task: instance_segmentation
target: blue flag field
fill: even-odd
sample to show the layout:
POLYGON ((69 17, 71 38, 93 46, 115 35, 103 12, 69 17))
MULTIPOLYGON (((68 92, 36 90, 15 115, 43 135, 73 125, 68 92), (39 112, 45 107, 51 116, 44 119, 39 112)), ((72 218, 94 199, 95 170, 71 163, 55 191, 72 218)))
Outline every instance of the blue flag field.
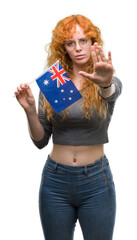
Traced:
POLYGON ((43 93, 47 100, 50 104, 57 114, 78 100, 82 97, 82 96, 71 80, 68 76, 64 69, 62 67, 58 60, 52 66, 48 68, 46 72, 38 78, 36 80, 37 83, 42 93, 43 93))

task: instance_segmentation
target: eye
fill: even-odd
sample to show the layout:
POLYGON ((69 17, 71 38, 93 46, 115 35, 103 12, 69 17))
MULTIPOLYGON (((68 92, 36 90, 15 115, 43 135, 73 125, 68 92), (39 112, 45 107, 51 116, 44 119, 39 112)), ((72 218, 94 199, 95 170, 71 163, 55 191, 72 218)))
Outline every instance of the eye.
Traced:
POLYGON ((75 43, 72 41, 65 43, 68 44, 66 45, 70 47, 74 46, 75 43))
POLYGON ((87 43, 88 40, 85 38, 81 39, 80 38, 80 43, 84 44, 87 43))

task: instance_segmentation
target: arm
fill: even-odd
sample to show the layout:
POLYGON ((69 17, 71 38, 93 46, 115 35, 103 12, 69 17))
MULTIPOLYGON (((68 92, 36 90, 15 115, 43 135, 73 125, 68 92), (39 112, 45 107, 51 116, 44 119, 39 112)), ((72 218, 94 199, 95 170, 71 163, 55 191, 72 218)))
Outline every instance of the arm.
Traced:
POLYGON ((31 114, 26 111, 26 114, 28 122, 28 127, 30 136, 32 140, 36 141, 36 142, 41 140, 42 138, 43 140, 44 134, 44 129, 41 124, 38 118, 38 116, 36 112, 36 110, 33 114, 32 112, 31 114))
POLYGON ((114 76, 112 77, 113 85, 112 83, 111 87, 104 89, 100 87, 99 86, 98 93, 102 99, 106 100, 108 102, 112 102, 117 100, 117 99, 121 93, 122 89, 122 85, 121 81, 116 77, 114 76))
POLYGON ((50 122, 47 118, 47 113, 45 109, 44 114, 40 106, 41 104, 42 99, 43 101, 43 97, 42 92, 40 92, 39 97, 38 110, 38 114, 37 116, 41 125, 43 128, 44 132, 43 137, 39 140, 37 140, 32 137, 32 140, 35 145, 40 149, 41 149, 47 145, 51 136, 52 132, 52 125, 51 120, 50 122))
POLYGON ((44 138, 44 143, 46 146, 48 135, 48 133, 46 138, 46 133, 45 134, 44 128, 40 122, 36 111, 35 100, 33 96, 32 92, 28 84, 21 84, 20 87, 17 88, 17 92, 16 90, 15 93, 17 99, 19 103, 23 108, 26 114, 28 122, 28 125, 30 136, 32 140, 38 148, 42 148, 40 144, 39 144, 44 138), (46 139, 46 142, 45 140, 46 139))
POLYGON ((109 50, 108 55, 108 61, 105 57, 102 47, 100 45, 99 47, 97 43, 93 43, 95 44, 91 46, 91 54, 93 61, 93 73, 91 74, 81 71, 79 73, 83 76, 88 78, 93 82, 99 86, 99 90, 98 92, 101 97, 105 99, 106 99, 114 95, 115 95, 115 97, 120 94, 122 86, 122 85, 119 79, 113 76, 113 73, 114 69, 113 69, 111 53, 109 50), (111 87, 107 87, 110 86, 111 84, 111 87))

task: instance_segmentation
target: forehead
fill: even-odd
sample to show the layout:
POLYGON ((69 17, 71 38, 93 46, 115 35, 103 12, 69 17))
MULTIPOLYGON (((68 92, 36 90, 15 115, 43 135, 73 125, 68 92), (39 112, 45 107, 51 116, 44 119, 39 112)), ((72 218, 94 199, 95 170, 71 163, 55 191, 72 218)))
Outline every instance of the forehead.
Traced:
POLYGON ((70 38, 68 39, 75 39, 85 37, 84 31, 82 27, 77 24, 76 25, 76 26, 72 28, 72 29, 68 37, 70 38))

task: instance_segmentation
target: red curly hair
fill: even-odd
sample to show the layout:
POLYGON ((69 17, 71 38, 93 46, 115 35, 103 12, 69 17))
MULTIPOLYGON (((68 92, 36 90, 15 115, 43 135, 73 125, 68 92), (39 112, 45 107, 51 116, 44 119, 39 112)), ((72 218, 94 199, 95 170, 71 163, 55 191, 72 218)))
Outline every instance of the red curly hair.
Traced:
MULTIPOLYGON (((46 48, 47 53, 48 51, 47 64, 46 68, 50 66, 55 63, 58 59, 70 78, 72 78, 73 72, 73 66, 72 61, 69 56, 66 52, 64 45, 64 43, 72 37, 75 31, 76 25, 77 24, 81 27, 83 28, 84 35, 91 38, 93 45, 96 41, 99 45, 103 46, 103 41, 101 38, 101 33, 99 28, 92 23, 89 19, 84 16, 80 15, 73 15, 65 18, 58 22, 55 28, 52 32, 52 40, 48 47, 48 49, 46 48)), ((83 83, 82 88, 80 91, 83 97, 82 99, 83 103, 82 108, 84 107, 85 115, 86 118, 90 118, 91 114, 91 107, 94 107, 99 117, 106 117, 107 109, 107 103, 99 96, 98 91, 98 85, 93 83, 92 81, 86 78, 85 77, 83 83), (81 92, 84 87, 85 91, 81 92)), ((47 110, 47 117, 49 121, 54 116, 55 112, 54 110, 44 96, 43 95, 43 99, 41 103, 41 107, 43 111, 47 110)), ((85 71, 89 73, 93 73, 93 63, 92 58, 90 58, 86 65, 85 71)), ((59 114, 63 115, 63 119, 64 119, 66 114, 69 114, 68 109, 67 107, 65 110, 64 110, 60 113, 59 114)))

